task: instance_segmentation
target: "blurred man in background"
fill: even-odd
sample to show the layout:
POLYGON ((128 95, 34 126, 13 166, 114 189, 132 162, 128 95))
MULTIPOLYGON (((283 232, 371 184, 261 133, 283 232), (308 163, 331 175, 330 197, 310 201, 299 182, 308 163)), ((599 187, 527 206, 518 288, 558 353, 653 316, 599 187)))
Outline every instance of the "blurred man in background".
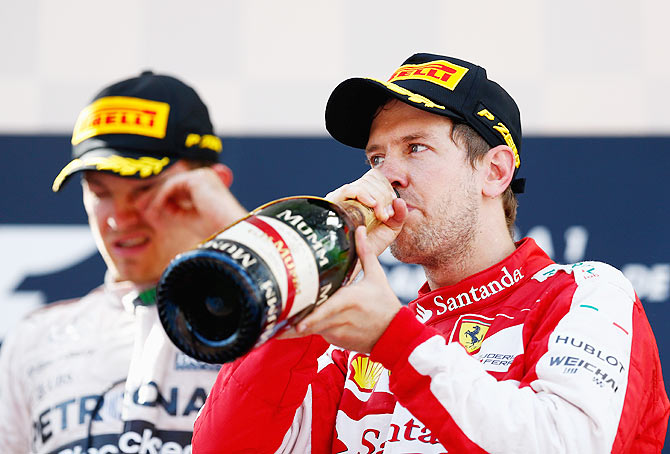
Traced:
POLYGON ((76 173, 82 173, 83 202, 97 246, 108 268, 104 284, 84 297, 53 304, 32 313, 13 330, 0 351, 0 453, 74 453, 96 448, 98 452, 190 452, 192 424, 215 378, 218 367, 194 361, 173 347, 160 325, 155 304, 155 284, 173 256, 186 250, 247 213, 228 189, 232 181, 232 171, 218 160, 223 145, 214 132, 206 106, 192 88, 172 77, 147 72, 104 88, 79 115, 72 137, 72 160, 57 176, 52 186, 55 192, 76 173), (210 205, 217 205, 216 214, 205 215, 210 205))
POLYGON ((515 243, 512 235, 517 206, 515 194, 524 188, 516 174, 521 162, 521 123, 517 103, 476 64, 442 55, 415 54, 384 81, 360 77, 343 82, 332 93, 326 109, 326 128, 336 140, 364 151, 372 169, 360 179, 329 194, 329 200, 355 199, 373 208, 381 224, 366 234, 364 226, 356 230, 356 244, 365 277, 342 288, 295 327, 292 339, 273 339, 234 363, 224 365, 195 426, 193 448, 199 454, 227 452, 468 453, 659 453, 663 445, 670 409, 663 382, 656 343, 641 304, 629 282, 614 267, 593 261, 558 266, 529 237, 515 243), (427 280, 409 307, 402 306, 390 287, 376 257, 389 245, 396 259, 423 266, 427 280))

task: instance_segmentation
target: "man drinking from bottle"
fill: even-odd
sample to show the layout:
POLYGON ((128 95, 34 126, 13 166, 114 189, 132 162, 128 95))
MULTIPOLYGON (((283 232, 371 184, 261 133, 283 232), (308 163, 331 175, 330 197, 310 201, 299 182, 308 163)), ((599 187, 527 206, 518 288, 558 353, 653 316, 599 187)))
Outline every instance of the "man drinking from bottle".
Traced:
POLYGON ((516 212, 516 194, 524 189, 517 172, 523 160, 520 116, 516 103, 479 65, 443 55, 415 54, 383 80, 355 78, 343 82, 333 91, 326 109, 326 127, 334 138, 347 145, 363 149, 372 169, 361 178, 327 195, 330 200, 356 199, 373 208, 382 224, 367 235, 362 227, 356 231, 357 248, 364 276, 339 290, 290 333, 294 338, 272 340, 233 363, 224 365, 195 425, 193 448, 200 454, 227 452, 468 453, 650 453, 662 450, 670 408, 663 383, 657 347, 641 304, 628 280, 615 268, 595 261, 563 265, 555 264, 529 237, 515 243, 512 233, 516 212), (412 303, 404 308, 389 286, 377 257, 388 245, 399 260, 423 266, 427 280, 412 303))

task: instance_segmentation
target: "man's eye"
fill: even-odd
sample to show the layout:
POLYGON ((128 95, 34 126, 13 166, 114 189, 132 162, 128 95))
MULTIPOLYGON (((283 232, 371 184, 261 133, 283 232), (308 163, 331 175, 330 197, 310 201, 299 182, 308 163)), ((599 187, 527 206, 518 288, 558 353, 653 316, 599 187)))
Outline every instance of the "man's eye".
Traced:
POLYGON ((380 166, 384 161, 384 157, 380 155, 370 156, 369 161, 370 165, 374 168, 380 166))
POLYGON ((412 153, 424 151, 428 149, 429 148, 424 145, 418 144, 411 144, 410 146, 410 150, 412 153))
POLYGON ((97 190, 93 189, 95 190, 91 190, 91 192, 96 198, 100 199, 109 197, 110 195, 109 191, 104 190, 100 189, 97 190))
POLYGON ((152 190, 154 186, 151 184, 146 184, 137 187, 133 189, 132 194, 134 197, 138 197, 152 190))

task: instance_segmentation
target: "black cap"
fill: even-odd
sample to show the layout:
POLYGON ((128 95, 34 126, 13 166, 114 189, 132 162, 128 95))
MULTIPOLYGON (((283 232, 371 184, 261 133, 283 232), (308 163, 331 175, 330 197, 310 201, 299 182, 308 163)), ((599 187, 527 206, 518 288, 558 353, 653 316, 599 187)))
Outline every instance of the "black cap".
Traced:
POLYGON ((85 170, 98 170, 136 178, 146 178, 158 174, 182 158, 206 161, 217 162, 222 148, 221 139, 214 134, 207 107, 193 89, 176 78, 145 71, 140 76, 118 82, 100 91, 88 106, 81 111, 73 131, 72 142, 72 160, 57 176, 52 187, 55 193, 73 173, 85 170))
MULTIPOLYGON (((519 109, 510 95, 495 82, 488 79, 484 68, 460 59, 435 54, 419 53, 411 56, 396 70, 386 82, 370 78, 352 78, 340 83, 331 94, 326 107, 326 128, 335 139, 346 145, 362 149, 366 147, 373 118, 378 108, 390 99, 394 98, 419 109, 465 123, 477 131, 490 146, 508 145, 515 153, 515 168, 519 169, 522 133, 519 109)), ((517 179, 511 184, 515 193, 523 192, 524 180, 517 179)))

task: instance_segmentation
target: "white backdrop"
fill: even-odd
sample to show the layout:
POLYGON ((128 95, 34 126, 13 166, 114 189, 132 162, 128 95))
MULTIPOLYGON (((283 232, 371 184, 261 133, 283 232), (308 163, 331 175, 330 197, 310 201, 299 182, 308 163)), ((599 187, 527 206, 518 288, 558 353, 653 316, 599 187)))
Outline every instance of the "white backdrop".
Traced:
POLYGON ((670 3, 664 0, 564 0, 472 1, 430 0, 115 0, 111 3, 94 0, 3 0, 0 9, 0 133, 70 132, 78 112, 101 86, 147 69, 174 74, 193 84, 211 109, 217 133, 224 135, 325 135, 323 112, 328 95, 340 80, 358 75, 386 78, 406 57, 417 51, 440 53, 478 62, 487 68, 490 76, 507 88, 520 104, 525 132, 536 135, 593 135, 668 134, 670 130, 670 57, 670 39, 667 31, 670 3))

